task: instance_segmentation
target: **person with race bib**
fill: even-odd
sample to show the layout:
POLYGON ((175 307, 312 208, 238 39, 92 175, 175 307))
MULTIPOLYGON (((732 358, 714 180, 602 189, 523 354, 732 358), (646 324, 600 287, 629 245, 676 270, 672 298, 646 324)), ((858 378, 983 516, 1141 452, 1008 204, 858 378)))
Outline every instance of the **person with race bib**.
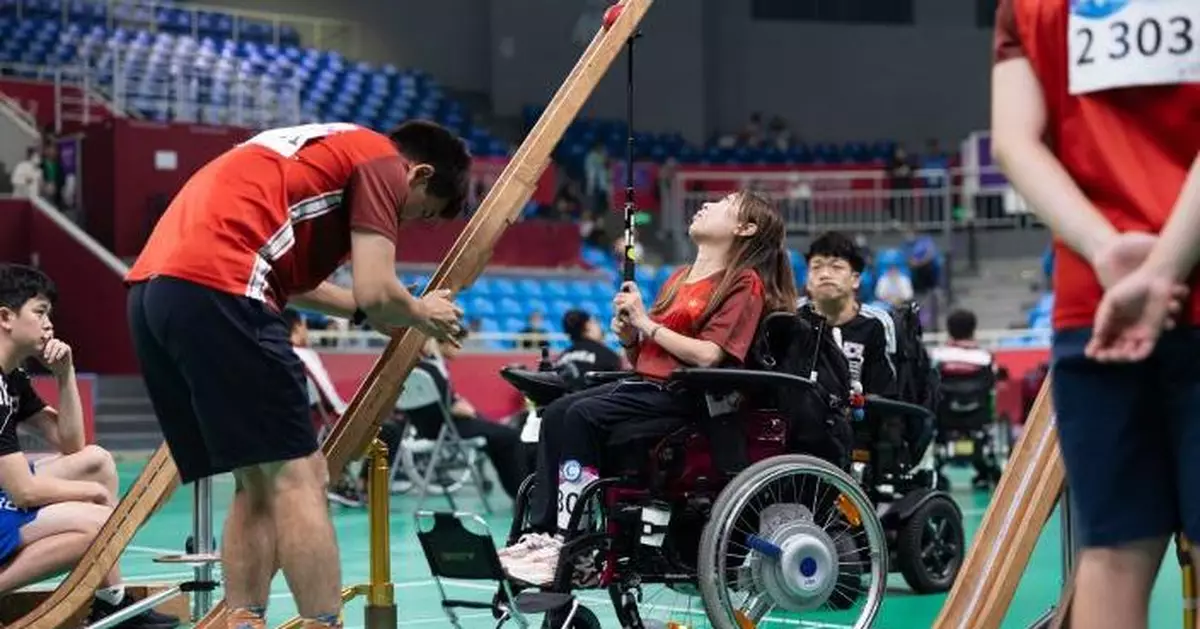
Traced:
POLYGON ((1171 534, 1180 531, 1200 540, 1200 361, 1200 292, 1181 286, 1193 271, 1200 233, 1200 3, 1194 0, 1002 0, 997 13, 992 84, 992 145, 996 158, 1016 190, 1054 232, 1052 382, 1057 427, 1081 543, 1069 616, 1072 628, 1146 628, 1150 593, 1171 534), (1159 335, 1173 313, 1180 325, 1159 335))
POLYGON ((379 331, 411 326, 437 339, 454 339, 461 332, 461 311, 443 290, 416 299, 395 276, 396 238, 404 222, 447 220, 463 213, 471 158, 462 140, 434 123, 413 120, 386 134, 345 123, 314 124, 264 131, 206 164, 187 181, 161 218, 126 278, 130 288, 128 307, 132 336, 150 397, 183 483, 231 471, 236 488, 222 536, 221 557, 230 628, 264 628, 270 585, 277 568, 283 571, 306 627, 341 627, 341 579, 337 545, 326 502, 328 471, 311 417, 304 369, 289 341, 289 329, 280 312, 290 305, 370 324, 379 331), (326 279, 347 260, 353 265, 352 289, 340 288, 326 279))
MULTIPOLYGON (((762 317, 769 312, 795 311, 798 294, 786 246, 784 221, 767 199, 750 192, 738 192, 705 204, 690 222, 689 235, 698 248, 693 263, 679 268, 667 279, 653 304, 647 305, 634 282, 626 282, 613 301, 615 316, 611 323, 635 372, 632 377, 570 394, 550 403, 543 412, 529 518, 532 531, 497 553, 507 575, 527 583, 546 584, 552 580, 575 504, 586 488, 600 478, 605 452, 629 445, 608 440, 617 426, 632 427, 638 439, 665 435, 695 417, 703 397, 681 390, 668 381, 676 368, 737 366, 744 363, 762 317)), ((575 578, 586 584, 595 574, 582 565, 575 578)))

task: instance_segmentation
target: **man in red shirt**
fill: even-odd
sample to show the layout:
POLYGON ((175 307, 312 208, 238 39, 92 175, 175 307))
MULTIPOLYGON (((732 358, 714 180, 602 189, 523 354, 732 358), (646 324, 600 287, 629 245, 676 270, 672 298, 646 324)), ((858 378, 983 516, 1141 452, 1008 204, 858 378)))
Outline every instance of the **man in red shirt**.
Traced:
POLYGON ((410 326, 441 340, 456 336, 461 314, 445 290, 417 299, 395 277, 395 241, 402 221, 452 218, 462 212, 471 159, 462 141, 443 128, 427 122, 410 122, 385 135, 347 123, 317 124, 265 131, 208 163, 190 178, 167 209, 128 275, 130 326, 146 383, 161 426, 184 483, 232 471, 237 486, 223 536, 222 560, 231 627, 263 627, 271 580, 277 566, 283 570, 307 627, 340 626, 341 582, 336 542, 326 503, 327 468, 310 415, 304 368, 291 347, 282 309, 291 304, 373 324, 379 330, 410 326), (351 291, 325 281, 347 259, 354 267, 351 291))
MULTIPOLYGON (((1081 541, 1071 619, 1074 627, 1135 629, 1146 626, 1149 595, 1170 535, 1179 529, 1196 539, 1200 532, 1200 423, 1195 415, 1200 399, 1200 343, 1194 327, 1166 333, 1159 344, 1119 345, 1127 359, 1145 357, 1138 365, 1095 361, 1113 346, 1112 337, 1128 336, 1103 313, 1095 340, 1092 333, 1102 295, 1108 311, 1136 312, 1134 295, 1150 274, 1169 267, 1169 278, 1186 278, 1193 260, 1162 264, 1169 254, 1195 248, 1195 230, 1176 226, 1194 214, 1195 196, 1183 193, 1200 144, 1200 5, 1190 0, 1003 0, 998 8, 993 86, 993 146, 997 158, 1014 186, 1055 232, 1053 382, 1057 425, 1081 541), (1190 241, 1176 238, 1175 230, 1192 233, 1190 241)), ((1161 287, 1141 331, 1160 326, 1179 291, 1161 287)), ((1189 327, 1200 322, 1200 293, 1194 292, 1182 315, 1189 327)))

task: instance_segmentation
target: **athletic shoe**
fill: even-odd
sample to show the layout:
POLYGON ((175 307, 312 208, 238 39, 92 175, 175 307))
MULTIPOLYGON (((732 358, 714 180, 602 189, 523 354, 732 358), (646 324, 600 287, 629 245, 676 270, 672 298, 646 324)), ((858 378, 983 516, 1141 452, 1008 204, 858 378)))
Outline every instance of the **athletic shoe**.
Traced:
POLYGON ((501 563, 506 573, 511 577, 522 582, 535 585, 548 585, 553 581, 559 558, 562 549, 563 541, 555 537, 550 537, 545 545, 517 558, 502 558, 501 563))
MULTIPOLYGON (((527 555, 531 552, 545 547, 555 542, 553 536, 543 533, 529 533, 521 537, 517 542, 510 546, 498 550, 497 553, 501 559, 516 559, 521 558, 527 555)), ((561 545, 561 539, 556 542, 561 545)))
MULTIPOLYGON (((172 629, 180 625, 180 618, 160 613, 152 609, 150 609, 131 617, 114 626, 114 629, 172 629)), ((114 605, 98 598, 94 599, 89 617, 88 625, 94 624, 100 620, 139 602, 126 595, 120 604, 114 605)))
POLYGON ((247 609, 235 609, 228 614, 226 620, 226 625, 227 629, 266 629, 266 623, 263 617, 247 609))

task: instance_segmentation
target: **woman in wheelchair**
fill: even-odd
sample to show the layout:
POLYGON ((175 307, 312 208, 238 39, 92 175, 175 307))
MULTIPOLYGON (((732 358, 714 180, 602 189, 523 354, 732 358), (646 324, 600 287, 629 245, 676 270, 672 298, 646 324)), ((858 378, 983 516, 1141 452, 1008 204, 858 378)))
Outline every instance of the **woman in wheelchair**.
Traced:
POLYGON ((761 318, 767 312, 794 310, 798 295, 786 247, 784 223, 767 200, 750 192, 738 192, 704 205, 693 219, 688 232, 697 247, 696 258, 667 279, 656 301, 647 309, 635 283, 626 283, 614 300, 613 330, 618 336, 635 371, 632 377, 571 394, 550 404, 543 412, 535 481, 530 506, 531 532, 498 553, 509 576, 532 585, 551 582, 572 509, 581 492, 599 477, 614 427, 632 428, 640 436, 663 435, 687 420, 702 401, 690 398, 666 383, 670 373, 681 366, 711 367, 743 364, 761 318))

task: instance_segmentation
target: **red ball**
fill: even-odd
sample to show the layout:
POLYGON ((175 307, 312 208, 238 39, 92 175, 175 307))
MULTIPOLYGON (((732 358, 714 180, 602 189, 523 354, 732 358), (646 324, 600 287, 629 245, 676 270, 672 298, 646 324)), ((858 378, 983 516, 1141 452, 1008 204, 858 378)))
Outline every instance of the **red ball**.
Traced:
POLYGON ((605 12, 603 16, 603 25, 606 30, 610 28, 621 15, 624 5, 620 4, 616 4, 609 7, 605 12))

